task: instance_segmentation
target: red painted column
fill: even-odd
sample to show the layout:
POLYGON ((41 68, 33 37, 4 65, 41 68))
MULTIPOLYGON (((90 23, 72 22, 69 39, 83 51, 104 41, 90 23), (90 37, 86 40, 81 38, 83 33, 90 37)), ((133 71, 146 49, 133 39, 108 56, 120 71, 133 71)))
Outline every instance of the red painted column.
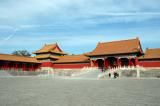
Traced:
POLYGON ((7 67, 8 65, 7 69, 10 70, 11 66, 10 67, 10 62, 8 62, 8 63, 7 67))
POLYGON ((25 71, 26 69, 26 64, 24 62, 22 65, 22 70, 25 71))
POLYGON ((103 62, 104 66, 102 67, 106 68, 105 64, 106 66, 105 57, 103 60, 104 64, 103 62))
POLYGON ((135 59, 134 61, 132 57, 131 59, 131 66, 135 66, 135 59))
POLYGON ((6 63, 4 63, 3 65, 3 69, 4 71, 6 67, 6 63))
POLYGON ((120 62, 118 57, 117 59, 117 64, 118 68, 120 66, 120 62))
POLYGON ((95 67, 99 66, 97 65, 97 61, 95 60, 93 60, 94 67, 95 67))
POLYGON ((2 66, 2 70, 4 70, 4 66, 5 64, 3 62, 2 66))
POLYGON ((107 69, 109 65, 108 60, 109 59, 105 59, 105 65, 107 69))
POLYGON ((132 59, 128 58, 129 63, 128 66, 131 66, 131 60, 132 59))
POLYGON ((24 64, 22 62, 22 71, 24 71, 24 64))
POLYGON ((3 66, 3 70, 6 70, 6 61, 3 66))
POLYGON ((31 62, 29 69, 29 71, 33 71, 33 64, 31 62))
POLYGON ((135 57, 135 66, 139 64, 138 61, 138 57, 135 57))
POLYGON ((28 68, 27 66, 28 69, 26 70, 31 71, 31 64, 28 64, 28 68))
POLYGON ((2 67, 4 71, 6 67, 6 63, 5 64, 4 62, 2 67))
POLYGON ((8 68, 8 64, 10 63, 6 62, 4 68, 4 70, 8 70, 9 66, 8 68))
POLYGON ((40 65, 35 64, 33 66, 33 71, 34 71, 37 69, 35 68, 36 66, 37 65, 37 67, 40 67, 40 65))
POLYGON ((34 70, 38 69, 39 65, 36 64, 34 68, 34 70))
POLYGON ((98 65, 97 60, 93 60, 94 66, 94 67, 98 67, 98 65))
POLYGON ((15 70, 16 65, 14 61, 13 64, 12 69, 15 70))
POLYGON ((98 66, 98 61, 95 61, 95 64, 97 68, 98 66))
POLYGON ((40 67, 42 65, 36 64, 33 66, 33 69, 34 71, 40 67))
POLYGON ((121 58, 119 58, 119 66, 121 66, 121 58))
POLYGON ((37 65, 33 64, 32 66, 32 70, 35 71, 35 66, 37 65))
POLYGON ((91 66, 92 67, 94 67, 94 60, 90 60, 91 66))
POLYGON ((18 63, 16 63, 15 66, 15 70, 18 70, 18 63))
POLYGON ((28 64, 27 70, 30 71, 31 71, 31 64, 28 64))
POLYGON ((13 63, 13 70, 15 70, 16 64, 17 63, 13 63))
POLYGON ((11 62, 9 66, 10 69, 13 70, 14 70, 14 62, 11 62))
POLYGON ((34 71, 34 67, 32 63, 31 66, 31 71, 34 71))
POLYGON ((0 62, 0 69, 3 70, 2 67, 3 69, 3 63, 0 62))
POLYGON ((1 63, 0 65, 0 71, 2 68, 1 63))

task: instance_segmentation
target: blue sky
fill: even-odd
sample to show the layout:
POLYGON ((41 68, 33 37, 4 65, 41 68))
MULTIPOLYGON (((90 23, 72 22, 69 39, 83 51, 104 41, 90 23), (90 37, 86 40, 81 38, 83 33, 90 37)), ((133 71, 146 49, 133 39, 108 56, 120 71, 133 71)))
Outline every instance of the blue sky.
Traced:
POLYGON ((78 54, 91 51, 95 48, 98 42, 104 42, 125 39, 130 39, 138 37, 140 38, 143 49, 148 48, 160 48, 160 0, 0 0, 0 53, 10 53, 15 50, 25 49, 31 52, 35 51, 41 47, 45 44, 57 42, 64 51, 69 53, 78 54))

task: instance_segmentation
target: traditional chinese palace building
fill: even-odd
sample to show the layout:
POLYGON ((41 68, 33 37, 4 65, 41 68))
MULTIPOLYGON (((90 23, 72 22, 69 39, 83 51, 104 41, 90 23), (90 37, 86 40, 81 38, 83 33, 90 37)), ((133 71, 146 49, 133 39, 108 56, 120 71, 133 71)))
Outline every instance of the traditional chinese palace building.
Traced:
POLYGON ((140 42, 138 38, 134 39, 118 41, 108 42, 98 43, 97 47, 91 52, 87 54, 86 55, 90 57, 91 65, 92 66, 102 67, 106 68, 111 67, 128 66, 134 66, 138 65, 138 57, 142 55, 143 54, 140 42))
POLYGON ((87 67, 97 67, 103 69, 127 66, 135 66, 139 65, 145 67, 150 67, 155 68, 159 67, 160 69, 160 48, 154 49, 147 49, 144 54, 143 52, 139 38, 135 38, 135 39, 122 40, 118 41, 106 42, 99 42, 94 50, 88 53, 86 53, 78 55, 69 55, 65 52, 61 50, 61 49, 56 42, 56 44, 48 44, 50 45, 45 44, 42 48, 32 53, 36 55, 35 57, 29 57, 19 56, 8 54, 0 54, 0 69, 3 70, 19 70, 30 71, 34 71, 42 67, 59 68, 67 69, 78 68, 76 69, 87 67))

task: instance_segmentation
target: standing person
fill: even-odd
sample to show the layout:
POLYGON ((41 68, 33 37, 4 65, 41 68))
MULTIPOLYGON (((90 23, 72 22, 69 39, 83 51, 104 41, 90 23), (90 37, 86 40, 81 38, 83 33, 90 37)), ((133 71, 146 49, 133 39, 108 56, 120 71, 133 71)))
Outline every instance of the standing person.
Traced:
POLYGON ((109 79, 111 77, 111 73, 109 73, 109 79))
POLYGON ((116 76, 116 72, 112 73, 114 74, 114 78, 118 77, 116 76))
POLYGON ((102 67, 101 66, 101 71, 104 72, 104 68, 102 67))
POLYGON ((118 76, 120 75, 116 72, 114 72, 114 78, 120 77, 118 76))

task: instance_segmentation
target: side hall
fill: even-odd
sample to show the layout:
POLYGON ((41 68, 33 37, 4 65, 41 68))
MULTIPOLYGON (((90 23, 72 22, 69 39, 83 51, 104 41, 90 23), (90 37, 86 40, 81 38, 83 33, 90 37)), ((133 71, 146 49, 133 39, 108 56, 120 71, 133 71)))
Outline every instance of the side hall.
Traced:
POLYGON ((0 54, 0 70, 8 70, 23 71, 35 71, 40 67, 41 63, 39 61, 38 62, 36 58, 32 57, 27 57, 14 55, 8 54, 0 54))

